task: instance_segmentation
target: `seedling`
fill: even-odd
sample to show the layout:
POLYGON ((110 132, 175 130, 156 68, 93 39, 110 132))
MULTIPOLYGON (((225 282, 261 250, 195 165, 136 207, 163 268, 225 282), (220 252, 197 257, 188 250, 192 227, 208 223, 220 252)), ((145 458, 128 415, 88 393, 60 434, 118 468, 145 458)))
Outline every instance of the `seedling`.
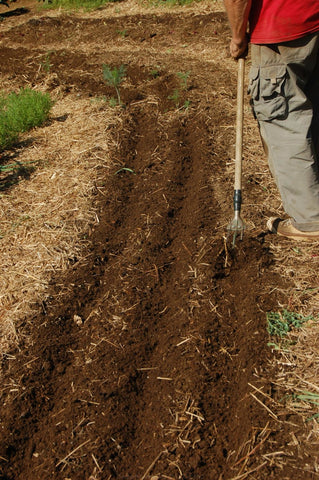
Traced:
POLYGON ((118 101, 115 97, 111 97, 109 100, 109 105, 112 107, 116 107, 118 105, 118 101))
POLYGON ((150 72, 150 75, 154 78, 158 78, 160 74, 160 72, 159 68, 154 68, 156 69, 152 69, 150 72))
POLYGON ((120 168, 120 169, 116 171, 114 175, 116 175, 123 171, 126 171, 131 173, 135 175, 136 173, 131 168, 125 167, 124 167, 120 168))
POLYGON ((106 102, 107 98, 104 94, 103 96, 99 96, 95 97, 92 98, 91 101, 92 104, 97 103, 102 103, 106 102))
POLYGON ((188 100, 187 99, 184 103, 183 108, 186 110, 188 110, 189 107, 191 102, 188 100))
POLYGON ((178 89, 176 89, 174 90, 172 95, 168 96, 168 99, 173 101, 174 102, 176 107, 178 108, 179 106, 180 93, 178 89))
POLYGON ((124 38, 128 36, 127 31, 128 30, 123 29, 125 30, 116 30, 116 33, 120 35, 123 39, 124 38))
POLYGON ((183 90, 187 90, 188 88, 187 81, 191 72, 189 71, 188 71, 184 73, 182 72, 178 72, 177 75, 180 78, 181 82, 181 86, 183 90))
MULTIPOLYGON (((319 394, 307 391, 301 391, 300 393, 294 394, 292 396, 293 401, 297 404, 302 402, 306 403, 319 407, 319 394)), ((306 421, 311 421, 311 420, 319 418, 319 413, 316 413, 306 419, 306 421)))
POLYGON ((302 392, 298 394, 294 394, 293 397, 296 400, 308 402, 313 404, 319 406, 319 394, 307 391, 300 391, 302 392))
POLYGON ((175 89, 172 95, 168 96, 168 99, 174 101, 176 108, 185 109, 183 110, 188 110, 189 107, 191 102, 189 100, 185 100, 184 104, 180 107, 180 93, 178 89, 175 89))
POLYGON ((40 64, 41 68, 48 74, 50 72, 52 65, 50 62, 50 57, 52 52, 48 51, 45 55, 43 60, 40 64))
POLYGON ((104 79, 108 85, 114 87, 116 91, 119 106, 120 104, 121 106, 121 100, 120 96, 119 87, 120 83, 124 80, 126 72, 126 68, 123 64, 119 68, 115 67, 112 69, 108 65, 104 64, 103 63, 102 69, 103 67, 103 75, 104 79))
MULTIPOLYGON (((178 72, 177 75, 179 77, 180 81, 180 88, 183 92, 184 91, 188 90, 188 86, 187 82, 190 74, 192 72, 189 71, 185 72, 178 72)), ((173 92, 174 93, 167 98, 173 101, 174 101, 176 107, 179 108, 180 102, 180 91, 177 87, 173 92)), ((190 102, 189 100, 186 100, 181 108, 183 108, 186 110, 189 108, 190 102)))

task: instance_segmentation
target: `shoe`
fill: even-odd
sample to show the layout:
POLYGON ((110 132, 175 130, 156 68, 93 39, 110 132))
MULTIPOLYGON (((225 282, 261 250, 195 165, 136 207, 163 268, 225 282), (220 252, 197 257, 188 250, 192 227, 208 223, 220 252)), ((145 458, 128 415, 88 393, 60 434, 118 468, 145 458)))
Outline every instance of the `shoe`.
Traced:
POLYGON ((290 218, 283 220, 277 217, 270 217, 267 222, 267 227, 270 232, 275 234, 289 238, 294 240, 309 241, 307 242, 315 241, 319 241, 319 231, 308 231, 310 232, 301 231, 295 228, 292 223, 292 219, 290 218))

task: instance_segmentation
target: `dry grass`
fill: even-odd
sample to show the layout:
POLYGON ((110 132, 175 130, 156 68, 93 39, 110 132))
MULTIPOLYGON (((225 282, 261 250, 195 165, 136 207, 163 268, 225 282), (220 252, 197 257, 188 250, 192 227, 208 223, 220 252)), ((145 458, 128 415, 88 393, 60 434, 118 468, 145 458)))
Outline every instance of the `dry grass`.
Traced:
MULTIPOLYGON (((108 108, 74 96, 63 97, 62 93, 57 91, 57 101, 52 114, 53 119, 50 125, 32 132, 25 140, 32 137, 32 142, 17 151, 19 162, 37 161, 35 172, 27 179, 22 178, 15 187, 1 193, 0 213, 0 229, 1 233, 0 298, 1 338, 0 351, 7 356, 11 344, 17 344, 19 338, 18 325, 33 312, 37 312, 41 303, 46 297, 52 273, 64 271, 75 258, 80 259, 86 247, 90 230, 99 220, 94 207, 94 193, 103 187, 101 182, 111 165, 110 153, 114 142, 108 127, 119 120, 116 111, 108 108), (57 119, 64 116, 66 120, 62 122, 57 119)), ((278 305, 278 309, 286 307, 297 312, 319 316, 319 245, 297 245, 274 238, 269 244, 275 259, 274 269, 294 284, 290 292, 285 292, 288 305, 278 305)), ((289 336, 293 343, 288 350, 282 350, 276 360, 278 374, 275 382, 282 391, 290 394, 304 391, 319 392, 319 324, 311 323, 298 332, 294 332, 289 336)), ((283 215, 280 198, 269 172, 259 139, 257 126, 246 105, 245 127, 244 176, 247 181, 253 176, 260 194, 260 203, 252 205, 243 203, 243 216, 249 228, 256 230, 264 230, 264 217, 270 212, 276 215, 283 215)), ((255 432, 250 443, 237 454, 239 472, 233 479, 253 478, 254 469, 249 469, 249 461, 268 438, 268 430, 266 425, 262 432, 255 432)), ((130 15, 142 12, 141 6, 133 0, 120 4, 112 4, 105 10, 83 15, 93 17, 130 15)), ((199 414, 194 410, 191 415, 184 415, 183 424, 179 415, 174 425, 174 435, 180 442, 193 426, 199 414)), ((318 411, 318 407, 308 402, 296 402, 291 395, 286 406, 306 420, 318 411)), ((197 6, 175 7, 174 11, 207 12, 223 10, 222 1, 204 2, 197 6)), ((313 419, 297 442, 319 443, 319 430, 317 421, 313 419)), ((235 75, 236 65, 222 51, 210 61, 225 60, 225 67, 235 75)), ((200 52, 182 52, 209 60, 212 52, 208 49, 200 52)), ((3 77, 2 88, 12 88, 12 80, 3 77)), ((234 165, 230 164, 226 169, 227 174, 232 175, 234 165)), ((312 458, 313 470, 318 469, 317 459, 312 458)), ((17 19, 9 19, 5 28, 9 27, 17 19)), ((279 451, 278 463, 285 461, 279 451)), ((148 474, 158 459, 156 458, 146 473, 148 474)), ((231 129, 234 125, 225 125, 225 129, 231 129)), ((159 11, 152 7, 147 12, 159 11)), ((265 462, 260 459, 261 469, 265 462)))
MULTIPOLYGON (((87 237, 92 226, 99 221, 93 205, 94 194, 110 165, 109 154, 113 147, 114 140, 111 136, 109 128, 118 118, 117 112, 105 106, 102 111, 98 105, 74 96, 64 96, 62 87, 58 86, 54 92, 56 104, 52 112, 52 123, 21 138, 26 144, 16 152, 16 160, 22 163, 32 162, 37 167, 29 178, 20 178, 17 185, 1 194, 0 232, 2 237, 0 247, 2 261, 0 267, 0 304, 1 332, 0 353, 7 354, 11 346, 19 343, 18 325, 31 314, 38 311, 39 307, 46 297, 52 274, 66 269, 75 258, 80 258, 87 243, 87 237), (65 121, 58 121, 64 116, 68 116, 65 121)), ((130 0, 123 4, 111 3, 104 9, 89 13, 75 12, 74 16, 96 18, 115 17, 140 14, 143 9, 146 14, 172 12, 171 8, 143 7, 134 0, 130 0)), ((174 13, 183 13, 220 11, 224 8, 219 0, 212 4, 208 2, 181 7, 174 7, 174 13)), ((4 74, 1 78, 3 92, 21 87, 11 77, 4 74)), ((44 82, 35 86, 39 89, 45 90, 60 82, 54 75, 48 75, 44 82)), ((25 21, 22 16, 6 19, 3 31, 25 21)), ((196 58, 200 53, 184 49, 182 54, 196 58)), ((51 16, 62 16, 64 11, 54 10, 45 13, 51 16)), ((92 45, 80 46, 88 53, 95 46, 92 38, 92 45)), ((200 52, 207 59, 211 57, 211 48, 200 52)), ((125 54, 135 59, 137 53, 125 50, 125 54)), ((4 183, 6 179, 2 176, 0 180, 4 183)), ((40 9, 37 15, 43 16, 40 9)))
POLYGON ((97 104, 69 96, 58 100, 53 110, 51 124, 30 134, 33 138, 28 146, 17 151, 17 161, 22 162, 35 161, 37 165, 36 170, 29 178, 21 178, 17 185, 1 194, 1 218, 0 222, 1 240, 0 290, 1 346, 2 353, 7 351, 10 343, 18 341, 17 325, 26 317, 38 309, 38 305, 46 298, 48 287, 52 274, 66 269, 75 258, 80 258, 86 245, 89 232, 93 225, 99 222, 93 203, 94 195, 111 164, 109 154, 113 143, 108 128, 117 118, 116 110, 108 108, 105 104, 102 110, 97 104))

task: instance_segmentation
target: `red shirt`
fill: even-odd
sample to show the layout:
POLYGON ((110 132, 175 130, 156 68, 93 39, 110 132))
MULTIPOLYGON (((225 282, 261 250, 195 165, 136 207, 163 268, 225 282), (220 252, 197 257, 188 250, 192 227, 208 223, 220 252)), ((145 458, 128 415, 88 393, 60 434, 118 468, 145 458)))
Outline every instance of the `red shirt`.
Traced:
POLYGON ((258 44, 264 44, 277 43, 289 41, 317 31, 319 31, 319 0, 252 0, 252 4, 249 21, 250 25, 250 35, 251 43, 258 44))

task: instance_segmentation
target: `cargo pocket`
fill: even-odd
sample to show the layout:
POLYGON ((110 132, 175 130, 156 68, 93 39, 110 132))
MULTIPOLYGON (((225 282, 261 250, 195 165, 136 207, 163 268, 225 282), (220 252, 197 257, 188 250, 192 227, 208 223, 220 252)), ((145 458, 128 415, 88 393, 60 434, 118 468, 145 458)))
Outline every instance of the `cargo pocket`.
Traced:
POLYGON ((284 94, 284 89, 286 77, 286 68, 283 66, 276 66, 256 67, 252 66, 249 75, 249 82, 248 93, 250 94, 253 111, 257 119, 261 121, 270 121, 276 119, 284 119, 287 117, 288 107, 287 101, 284 94))

